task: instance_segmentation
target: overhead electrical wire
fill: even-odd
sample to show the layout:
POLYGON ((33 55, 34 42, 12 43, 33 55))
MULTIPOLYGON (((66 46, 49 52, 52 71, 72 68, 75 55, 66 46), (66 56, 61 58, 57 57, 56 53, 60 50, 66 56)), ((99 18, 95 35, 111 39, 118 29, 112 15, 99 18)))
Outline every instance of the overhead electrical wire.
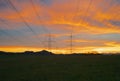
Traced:
POLYGON ((85 17, 87 17, 87 15, 89 11, 92 4, 92 1, 94 0, 90 0, 88 4, 88 6, 84 14, 85 15, 83 19, 83 22, 87 20, 86 19, 85 17))
MULTIPOLYGON (((5 25, 4 27, 7 27, 10 28, 10 24, 8 24, 2 17, 0 18, 0 22, 5 25)), ((10 37, 14 39, 16 38, 18 40, 18 37, 17 38, 9 32, 6 32, 6 30, 1 30, 4 31, 4 34, 5 32, 7 33, 7 35, 11 35, 10 37)), ((20 42, 22 42, 22 43, 27 43, 24 41, 23 40, 19 40, 20 42)), ((12 7, 7 3, 7 5, 8 7, 12 7)), ((21 33, 22 32, 16 31, 17 33, 21 33)), ((29 40, 29 39, 26 39, 26 37, 25 38, 26 40, 29 40)), ((4 1, 4 0, 3 0, 4 1)), ((28 42, 27 42, 28 43, 28 42)))
POLYGON ((23 22, 26 26, 28 29, 29 27, 29 29, 34 35, 38 40, 36 40, 42 44, 41 39, 40 41, 38 35, 32 28, 26 21, 17 9, 14 5, 11 0, 6 0, 7 2, 7 4, 8 2, 10 6, 15 10, 19 17, 23 22))
MULTIPOLYGON (((105 10, 106 10, 104 14, 108 12, 107 11, 111 10, 109 9, 110 7, 108 6, 114 2, 111 2, 115 0, 111 0, 109 4, 105 4, 109 1, 105 1, 105 2, 101 4, 106 5, 108 5, 105 10)), ((100 21, 101 23, 105 24, 105 21, 107 20, 104 19, 100 21)), ((117 15, 113 15, 113 18, 117 17, 115 16, 117 15)), ((115 4, 112 5, 113 7, 117 5, 115 4)), ((116 0, 116 1, 117 1, 118 0, 116 0)), ((107 25, 107 24, 106 23, 106 25, 107 25)))
MULTIPOLYGON (((36 36, 38 36, 38 35, 27 22, 17 9, 14 5, 11 0, 6 0, 16 12, 26 26, 27 27, 28 27, 31 32, 36 36)), ((0 31, 0 32, 6 35, 14 40, 19 41, 17 42, 21 42, 21 41, 17 39, 13 36, 7 32, 3 30, 0 31)), ((85 16, 84 15, 83 21, 87 20, 86 19, 85 17, 87 16, 89 10, 92 4, 92 1, 94 0, 90 0, 89 4, 85 12, 85 16)), ((32 4, 34 10, 36 14, 39 19, 40 21, 41 19, 41 18, 38 12, 37 11, 34 3, 33 0, 30 0, 32 4)), ((76 7, 77 12, 76 13, 73 17, 73 20, 75 18, 78 13, 79 9, 79 1, 81 0, 78 0, 77 5, 77 9, 76 7)), ((73 47, 72 49, 73 44, 73 32, 71 32, 71 54, 72 52, 73 47)), ((47 30, 45 26, 43 26, 44 30, 45 31, 49 33, 50 36, 51 32, 49 30, 48 32, 48 28, 47 30)), ((9 24, 5 23, 1 18, 0 21, 1 22, 2 22, 7 25, 9 24)), ((48 39, 51 41, 51 38, 48 39)), ((39 37, 36 38, 39 39, 39 37)), ((49 45, 51 45, 50 43, 49 45)), ((116 18, 116 15, 115 16, 116 18)), ((103 21, 104 23, 104 20, 103 21)), ((41 22, 42 24, 42 21, 41 22)), ((72 29, 73 29, 73 28, 72 27, 72 29)))
MULTIPOLYGON (((73 52, 73 26, 72 28, 71 31, 72 29, 70 36, 70 51, 71 55, 73 52)), ((72 20, 74 20, 79 11, 79 6, 80 0, 77 0, 77 4, 75 5, 77 5, 76 9, 76 13, 77 14, 73 15, 72 20)), ((89 4, 86 10, 85 15, 85 17, 87 12, 88 14, 88 11, 92 3, 92 0, 90 0, 89 4)), ((83 20, 84 20, 84 19, 83 18, 83 20)))
POLYGON ((23 42, 22 41, 17 39, 12 35, 4 30, 0 30, 0 32, 8 37, 13 40, 19 43, 23 42))
MULTIPOLYGON (((40 14, 39 14, 37 10, 34 2, 32 1, 34 0, 30 0, 33 8, 35 12, 35 13, 39 20, 41 20, 40 14)), ((50 31, 43 25, 42 26, 43 29, 44 27, 44 31, 50 33, 50 31)), ((40 23, 43 23, 43 21, 40 21, 40 23)))
MULTIPOLYGON (((48 42, 47 40, 48 44, 48 50, 51 51, 52 45, 53 40, 52 42, 51 32, 43 25, 42 26, 42 27, 46 33, 47 31, 49 35, 48 36, 48 42)), ((37 17, 39 18, 41 24, 42 23, 45 24, 43 23, 45 22, 41 21, 41 17, 37 10, 34 2, 32 1, 34 0, 30 0, 32 4, 32 5, 37 17)))
MULTIPOLYGON (((73 52, 74 48, 73 50, 73 42, 74 44, 73 40, 73 36, 74 38, 73 33, 73 26, 71 27, 70 40, 70 51, 71 55, 74 51, 73 52)), ((73 21, 76 17, 77 14, 78 14, 79 10, 79 6, 80 0, 77 0, 76 8, 75 13, 76 11, 76 14, 73 15, 72 20, 73 21)))
MULTIPOLYGON (((9 38, 14 40, 20 43, 22 42, 22 43, 24 42, 16 38, 10 33, 9 33, 2 29, 0 32, 8 36, 9 38)), ((8 26, 7 22, 6 24, 5 21, 0 18, 0 22, 1 22, 7 25, 8 26)))

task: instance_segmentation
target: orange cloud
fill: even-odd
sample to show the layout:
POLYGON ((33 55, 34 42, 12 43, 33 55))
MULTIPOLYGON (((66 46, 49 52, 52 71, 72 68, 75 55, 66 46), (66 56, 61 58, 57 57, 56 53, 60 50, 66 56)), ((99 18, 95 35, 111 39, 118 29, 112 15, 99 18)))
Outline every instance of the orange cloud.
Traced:
MULTIPOLYGON (((36 8, 37 12, 41 18, 41 19, 38 18, 31 3, 29 2, 24 4, 20 4, 17 6, 18 3, 16 2, 13 3, 16 7, 20 13, 20 14, 29 24, 42 25, 47 26, 45 27, 50 27, 51 24, 51 27, 58 24, 64 25, 68 25, 68 27, 61 26, 61 30, 62 29, 66 28, 66 30, 71 30, 72 26, 74 29, 72 29, 76 32, 96 33, 100 33, 100 34, 107 33, 118 33, 120 32, 118 27, 110 25, 111 24, 106 21, 103 20, 110 20, 110 19, 114 20, 113 13, 120 9, 120 6, 114 6, 109 8, 108 12, 103 12, 103 10, 97 5, 101 3, 105 0, 99 1, 101 0, 98 0, 94 2, 92 2, 90 9, 86 14, 86 11, 87 6, 89 3, 89 1, 81 1, 79 2, 83 4, 81 5, 79 5, 79 9, 78 12, 77 11, 77 7, 75 2, 73 5, 73 1, 70 0, 68 5, 67 2, 61 3, 58 4, 57 2, 50 6, 49 7, 45 5, 40 5, 36 3, 34 3, 36 8), (88 18, 95 20, 94 19, 105 24, 106 25, 105 27, 101 27, 98 25, 96 26, 92 25, 92 23, 88 21, 84 21, 85 19, 85 17, 88 18), (77 17, 79 17, 79 19, 73 19, 77 17), (85 15, 87 14, 90 16, 87 16, 85 15), (98 31, 96 32, 96 30, 100 30, 98 31), (23 7, 20 9, 18 8, 23 7), (75 14, 77 13, 78 13, 79 14, 75 14), (93 14, 95 15, 92 15, 93 14), (46 18, 47 17, 49 18, 46 18), (107 31, 104 31, 105 30, 107 31)), ((2 14, 3 17, 9 19, 9 20, 13 20, 15 22, 22 22, 21 18, 19 16, 13 9, 9 10, 9 15, 5 14, 2 14)), ((120 19, 119 15, 117 16, 118 20, 120 19)))
MULTIPOLYGON (((19 13, 19 14, 13 9, 12 8, 8 8, 4 10, 0 13, 0 17, 11 27, 6 27, 6 29, 10 29, 17 28, 15 29, 24 28, 25 26, 25 24, 23 22, 24 19, 34 30, 38 30, 33 26, 42 27, 43 27, 48 30, 53 30, 44 34, 40 34, 38 31, 39 38, 48 36, 50 32, 51 34, 51 36, 55 38, 61 38, 66 36, 68 37, 72 31, 74 36, 82 33, 86 34, 86 33, 91 35, 96 34, 100 34, 119 33, 120 35, 120 29, 119 25, 117 26, 108 21, 111 21, 109 20, 116 21, 120 22, 120 17, 119 13, 120 7, 118 3, 112 3, 111 4, 112 0, 106 1, 108 0, 96 0, 91 3, 91 6, 89 2, 91 0, 80 0, 79 4, 78 2, 77 4, 77 0, 73 1, 74 0, 69 0, 69 2, 65 0, 63 1, 59 0, 55 1, 50 5, 43 4, 45 5, 40 4, 33 0, 34 1, 35 9, 34 11, 34 9, 31 2, 30 1, 26 1, 23 3, 24 2, 14 1, 14 2, 11 0, 14 5, 17 9, 19 13), (56 33, 52 31, 59 31, 59 33, 56 33), (20 16, 22 16, 23 20, 22 20, 20 16), (90 5, 89 9, 88 6, 88 5, 90 5), (39 15, 40 17, 37 16, 39 15), (36 13, 35 11, 36 9, 36 13)), ((114 51, 115 51, 115 47, 118 51, 117 46, 119 49, 119 44, 114 43, 113 41, 111 42, 99 40, 83 40, 75 39, 77 40, 73 40, 73 42, 78 43, 94 43, 92 42, 98 43, 96 42, 104 44, 106 46, 100 47, 98 44, 98 47, 94 46, 84 46, 84 48, 80 47, 82 46, 75 47, 75 49, 79 49, 79 53, 80 51, 84 52, 87 50, 87 52, 91 50, 94 51, 108 50, 109 48, 114 51)), ((11 47, 13 48, 7 47, 5 48, 3 47, 0 48, 1 50, 16 51, 22 51, 27 49, 30 47, 17 47, 18 48, 14 50, 12 49, 16 47, 11 47)), ((64 44, 66 44, 66 42, 70 42, 70 40, 67 40, 63 38, 61 41, 64 44)), ((41 48, 31 47, 29 48, 33 50, 40 50, 44 48, 41 48)), ((66 51, 60 48, 59 51, 62 50, 63 52, 67 52, 66 51)), ((4 25, 1 23, 2 25, 0 26, 1 28, 2 29, 4 25)), ((67 46, 64 48, 68 50, 69 47, 67 46)), ((36 37, 34 36, 33 36, 29 35, 34 38, 36 37)), ((55 51, 56 51, 56 49, 52 49, 55 51)))
POLYGON ((106 43, 105 44, 105 45, 113 47, 120 47, 120 43, 114 42, 108 42, 106 43))
MULTIPOLYGON (((78 53, 87 53, 92 51, 96 51, 100 53, 107 52, 120 52, 120 44, 119 43, 111 42, 106 42, 108 41, 105 42, 103 41, 106 46, 88 46, 90 45, 84 46, 73 46, 73 52, 78 53)), ((5 51, 12 52, 16 52, 31 51, 40 51, 44 49, 45 49, 47 48, 37 47, 23 46, 0 46, 0 50, 5 51)), ((57 47, 52 47, 51 50, 52 52, 57 53, 70 53, 70 47, 64 47, 60 48, 62 47, 56 48, 57 47)), ((76 42, 90 42, 92 41, 84 40, 81 40, 79 41, 76 42)), ((102 42, 100 41, 96 43, 102 42)))
POLYGON ((0 46, 0 50, 10 52, 18 52, 29 51, 33 51, 31 50, 35 51, 39 51, 43 49, 44 48, 39 48, 31 47, 19 46, 0 46))

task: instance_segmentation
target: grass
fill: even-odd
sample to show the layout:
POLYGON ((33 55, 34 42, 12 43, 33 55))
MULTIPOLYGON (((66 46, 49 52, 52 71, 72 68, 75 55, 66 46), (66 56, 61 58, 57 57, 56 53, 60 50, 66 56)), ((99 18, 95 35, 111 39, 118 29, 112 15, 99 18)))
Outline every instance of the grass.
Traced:
POLYGON ((120 81, 120 55, 116 56, 78 56, 39 56, 15 55, 0 55, 0 81, 120 81))

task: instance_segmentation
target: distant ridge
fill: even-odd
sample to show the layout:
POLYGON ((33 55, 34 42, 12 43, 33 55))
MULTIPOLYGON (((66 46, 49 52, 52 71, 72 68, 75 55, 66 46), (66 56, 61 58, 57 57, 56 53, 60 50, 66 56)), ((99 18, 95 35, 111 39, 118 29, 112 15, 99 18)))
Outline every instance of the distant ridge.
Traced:
POLYGON ((0 55, 36 55, 40 56, 40 55, 44 56, 55 55, 70 55, 68 56, 75 55, 73 56, 80 55, 87 55, 85 56, 90 55, 120 55, 120 53, 79 53, 65 54, 57 54, 50 52, 46 50, 43 50, 41 51, 36 52, 32 51, 18 52, 8 52, 0 51, 0 55))
POLYGON ((30 51, 20 52, 16 53, 18 52, 8 52, 0 51, 0 55, 10 55, 13 54, 11 55, 15 54, 13 55, 18 54, 31 55, 56 55, 54 53, 44 50, 36 52, 30 51))

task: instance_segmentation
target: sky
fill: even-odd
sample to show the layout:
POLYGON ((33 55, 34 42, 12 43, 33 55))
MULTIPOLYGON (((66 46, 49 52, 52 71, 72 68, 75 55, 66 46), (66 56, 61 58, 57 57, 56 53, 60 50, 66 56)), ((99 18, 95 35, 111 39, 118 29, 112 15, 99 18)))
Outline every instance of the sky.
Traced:
POLYGON ((2 51, 13 52, 34 51, 48 50, 53 52, 56 53, 70 53, 72 47, 72 52, 77 53, 97 52, 100 53, 113 53, 120 52, 120 0, 0 0, 0 50, 2 51))

